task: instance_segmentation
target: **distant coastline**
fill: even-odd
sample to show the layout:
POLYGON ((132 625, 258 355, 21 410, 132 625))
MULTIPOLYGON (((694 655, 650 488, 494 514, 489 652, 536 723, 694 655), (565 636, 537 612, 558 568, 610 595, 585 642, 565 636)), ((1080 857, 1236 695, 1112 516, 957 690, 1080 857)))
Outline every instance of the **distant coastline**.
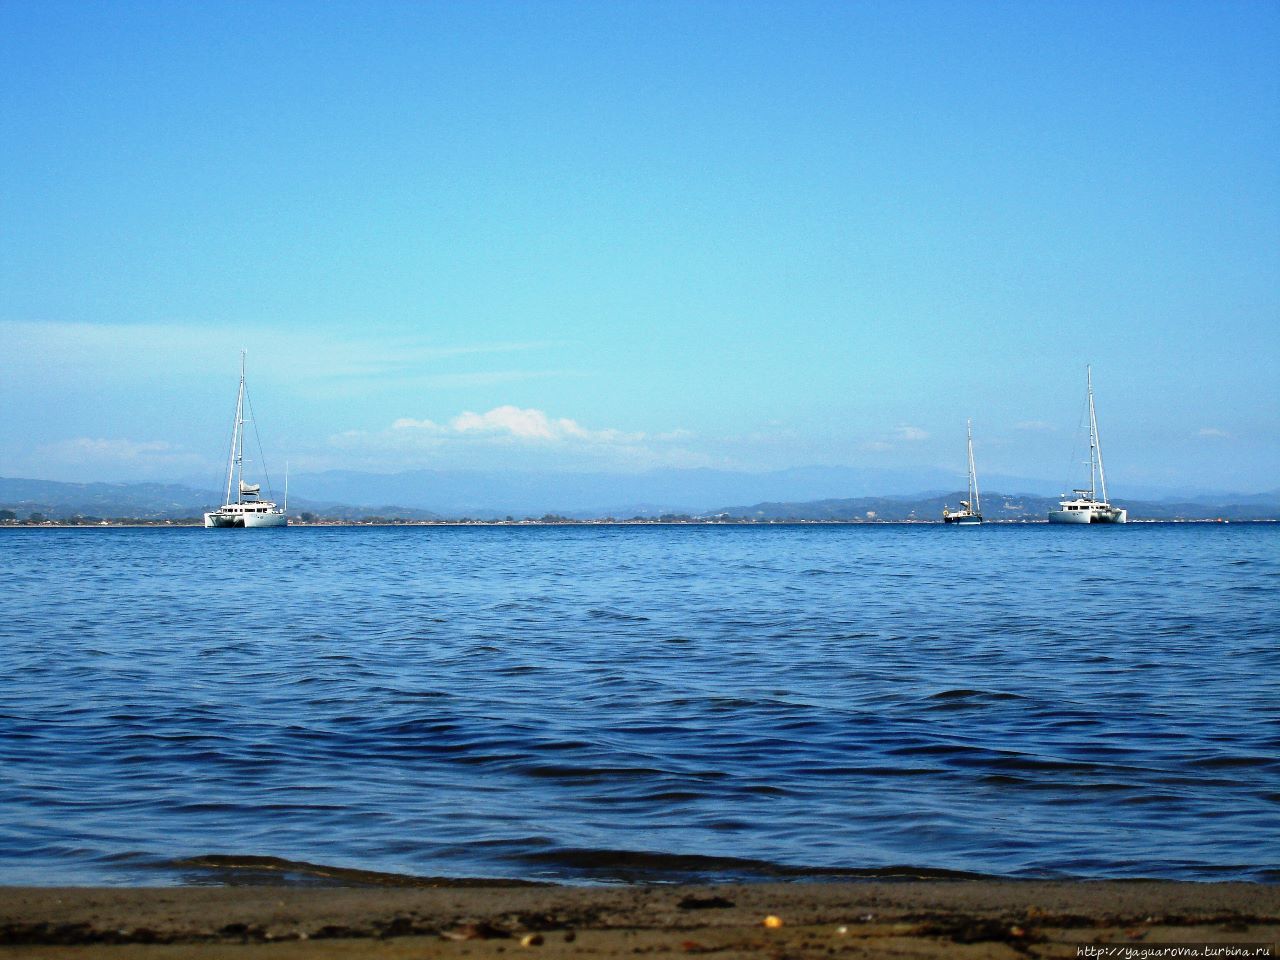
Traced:
MULTIPOLYGON (((541 526, 920 526, 946 526, 941 519, 820 519, 782 518, 778 519, 673 517, 617 519, 528 518, 517 520, 465 519, 420 520, 378 517, 365 520, 325 519, 307 522, 290 518, 289 526, 301 528, 366 527, 518 527, 541 526)), ((0 521, 0 529, 111 529, 134 528, 202 528, 204 522, 199 518, 185 518, 177 520, 150 520, 142 518, 84 520, 0 521)), ((1138 519, 1130 522, 1138 524, 1179 525, 1280 524, 1280 518, 1234 519, 1202 517, 1171 519, 1138 519)), ((988 525, 1007 526, 1047 525, 1047 519, 1027 519, 988 520, 988 525)))
MULTIPOLYGON (((651 484, 637 481, 625 489, 605 489, 597 476, 590 484, 569 476, 561 480, 512 474, 502 486, 484 486, 478 477, 467 495, 459 491, 467 477, 405 475, 388 484, 369 477, 361 488, 340 489, 316 479, 315 488, 302 484, 287 510, 293 525, 500 525, 585 524, 933 523, 941 521, 945 509, 955 510, 966 495, 961 489, 941 485, 911 493, 863 493, 855 478, 824 476, 818 485, 793 476, 766 478, 757 484, 741 476, 730 482, 700 483, 698 476, 665 475, 651 484), (830 489, 841 493, 814 497, 811 492, 830 489)), ((0 526, 185 526, 202 523, 203 514, 221 502, 219 492, 172 483, 77 483, 0 477, 0 526)), ((1280 488, 1268 492, 1131 496, 1116 500, 1134 521, 1280 521, 1280 488)), ((983 515, 988 523, 1043 522, 1062 497, 1009 486, 989 489, 983 496, 983 515)), ((903 487, 888 481, 882 489, 899 491, 903 487)))

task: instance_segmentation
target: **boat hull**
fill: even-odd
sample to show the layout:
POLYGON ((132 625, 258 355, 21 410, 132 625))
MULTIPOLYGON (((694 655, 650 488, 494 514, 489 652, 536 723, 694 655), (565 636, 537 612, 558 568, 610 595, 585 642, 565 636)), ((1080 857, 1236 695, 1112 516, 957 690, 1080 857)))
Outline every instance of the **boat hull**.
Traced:
POLYGON ((943 518, 944 524, 951 525, 980 525, 984 522, 980 515, 948 515, 943 518))
POLYGON ((1090 523, 1090 514, 1087 512, 1071 512, 1064 510, 1058 510, 1048 512, 1048 522, 1058 524, 1086 524, 1090 523))
POLYGON ((1049 512, 1048 519, 1050 523, 1065 524, 1120 524, 1127 523, 1127 510, 1121 509, 1113 509, 1108 511, 1073 511, 1061 510, 1049 512))
POLYGON ((212 512, 204 514, 204 528, 286 527, 287 523, 287 516, 282 512, 231 514, 223 512, 212 512))
POLYGON ((287 526, 287 516, 282 512, 278 513, 252 514, 245 517, 245 527, 282 527, 287 526))

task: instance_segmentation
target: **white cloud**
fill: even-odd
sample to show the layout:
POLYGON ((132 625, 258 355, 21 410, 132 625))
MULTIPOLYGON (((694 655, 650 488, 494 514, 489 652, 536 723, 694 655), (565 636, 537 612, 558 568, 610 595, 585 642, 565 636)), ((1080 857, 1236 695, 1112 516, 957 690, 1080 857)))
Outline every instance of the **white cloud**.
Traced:
POLYGON ((79 380, 108 381, 135 377, 142 357, 148 370, 190 367, 191 357, 209 357, 211 344, 218 350, 201 369, 233 377, 238 366, 240 347, 248 347, 250 372, 256 379, 279 378, 296 385, 310 382, 331 389, 334 383, 371 384, 383 389, 389 381, 409 381, 433 387, 466 387, 561 375, 559 371, 525 370, 441 372, 438 367, 446 360, 526 353, 556 346, 548 341, 512 341, 444 345, 406 336, 352 337, 347 329, 314 329, 303 331, 254 326, 251 322, 232 324, 99 324, 66 322, 0 321, 0 334, 23 367, 50 376, 79 380))
POLYGON ((1044 421, 1038 420, 1028 420, 1019 422, 1015 424, 1015 429, 1023 431, 1033 431, 1040 432, 1049 431, 1053 429, 1052 425, 1044 421))
POLYGON ((1209 439, 1223 439, 1230 438, 1231 435, 1227 432, 1218 428, 1204 427, 1197 431, 1196 436, 1200 438, 1209 439))
POLYGON ((928 439, 929 433, 922 429, 914 426, 904 425, 897 429, 897 439, 905 441, 922 441, 928 439))
POLYGON ((392 430, 417 432, 430 437, 485 437, 530 442, 568 442, 616 444, 634 444, 649 440, 675 439, 687 436, 687 431, 678 431, 659 437, 636 432, 629 433, 614 429, 589 430, 573 419, 551 417, 541 410, 504 405, 482 413, 466 411, 453 418, 448 424, 440 424, 428 419, 400 418, 392 423, 392 430))
POLYGON ((680 428, 674 430, 651 435, 652 439, 659 442, 672 442, 693 439, 696 435, 693 431, 680 428))
POLYGON ((553 419, 537 409, 521 409, 507 404, 493 409, 484 414, 465 412, 453 420, 452 427, 460 433, 484 433, 501 435, 506 434, 522 440, 579 441, 589 443, 636 443, 646 439, 644 433, 625 433, 614 429, 588 430, 574 420, 566 418, 553 419))
POLYGON ((577 437, 584 432, 574 421, 566 419, 552 421, 544 412, 534 409, 521 409, 511 405, 503 405, 481 415, 467 410, 452 421, 452 429, 461 434, 473 433, 477 434, 508 435, 521 440, 550 440, 577 437))
POLYGON ((588 465, 607 468, 643 469, 661 466, 707 466, 712 462, 708 456, 682 447, 679 443, 694 436, 689 430, 676 430, 655 434, 607 428, 590 428, 571 418, 553 417, 540 409, 503 405, 484 412, 465 411, 445 422, 407 417, 398 418, 387 429, 370 431, 349 431, 329 437, 330 446, 357 457, 369 455, 395 459, 401 466, 422 460, 483 460, 497 454, 509 457, 513 448, 519 450, 523 463, 540 458, 560 467, 588 465))
MULTIPOLYGON (((391 430, 415 430, 430 434, 440 434, 446 431, 447 427, 428 419, 399 418, 392 423, 391 430)), ((347 431, 339 436, 357 436, 362 435, 360 431, 347 431)))

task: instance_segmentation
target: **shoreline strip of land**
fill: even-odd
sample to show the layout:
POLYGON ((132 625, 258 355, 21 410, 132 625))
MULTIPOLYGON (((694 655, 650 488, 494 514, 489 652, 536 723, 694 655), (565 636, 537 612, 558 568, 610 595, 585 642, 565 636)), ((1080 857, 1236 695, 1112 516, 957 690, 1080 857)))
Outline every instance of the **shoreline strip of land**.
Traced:
POLYGON ((486 957, 531 951, 558 957, 715 953, 723 957, 863 957, 867 956, 1076 957, 1082 945, 1268 945, 1273 952, 1280 937, 1280 886, 1237 882, 929 880, 924 881, 595 886, 459 886, 446 881, 430 887, 202 886, 133 888, 0 887, 0 957, 226 958, 365 957, 486 957))

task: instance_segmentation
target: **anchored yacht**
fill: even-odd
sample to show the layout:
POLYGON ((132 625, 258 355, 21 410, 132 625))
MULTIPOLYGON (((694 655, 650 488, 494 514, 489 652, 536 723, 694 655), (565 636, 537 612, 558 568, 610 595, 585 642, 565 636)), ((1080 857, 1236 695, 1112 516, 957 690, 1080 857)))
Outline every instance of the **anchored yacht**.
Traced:
POLYGON ((981 513, 980 500, 976 475, 973 451, 971 423, 971 419, 967 423, 968 479, 968 500, 960 500, 961 510, 953 512, 944 505, 943 520, 945 524, 968 525, 980 525, 983 521, 981 513))
POLYGON ((1048 520, 1052 523, 1082 524, 1095 523, 1127 523, 1127 510, 1111 506, 1108 499, 1091 379, 1091 367, 1087 369, 1090 457, 1089 461, 1090 473, 1089 487, 1074 489, 1075 498, 1064 498, 1060 503, 1060 509, 1048 512, 1048 520), (1100 489, 1101 499, 1097 496, 1100 489))
POLYGON ((280 507, 273 501, 261 497, 261 484, 247 482, 243 479, 245 406, 247 398, 245 375, 245 351, 241 351, 241 372, 226 481, 225 503, 220 509, 203 514, 205 528, 224 527, 283 527, 287 525, 287 476, 286 478, 285 507, 280 507), (232 500, 233 481, 235 489, 235 501, 232 500))

